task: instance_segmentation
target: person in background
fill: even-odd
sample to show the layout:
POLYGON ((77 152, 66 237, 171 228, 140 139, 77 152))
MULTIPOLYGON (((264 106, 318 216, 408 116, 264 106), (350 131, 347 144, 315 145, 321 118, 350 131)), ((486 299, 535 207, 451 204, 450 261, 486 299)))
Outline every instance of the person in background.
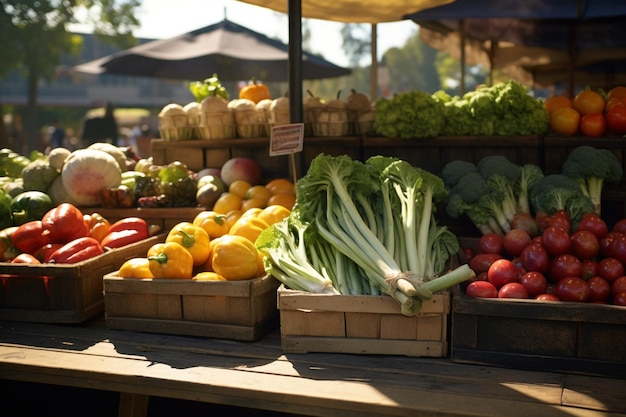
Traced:
POLYGON ((61 126, 57 119, 53 119, 51 123, 50 129, 49 140, 49 145, 50 149, 58 148, 64 146, 64 141, 66 137, 66 132, 61 126))

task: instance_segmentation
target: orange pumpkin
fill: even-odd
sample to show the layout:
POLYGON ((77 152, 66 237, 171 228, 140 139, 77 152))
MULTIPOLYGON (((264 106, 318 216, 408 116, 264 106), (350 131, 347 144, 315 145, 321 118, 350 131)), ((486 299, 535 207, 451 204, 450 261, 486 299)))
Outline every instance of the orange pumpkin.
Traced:
POLYGON ((264 99, 271 99, 269 88, 265 85, 259 82, 254 78, 249 81, 248 85, 242 88, 239 93, 239 99, 248 99, 256 103, 257 103, 264 99))

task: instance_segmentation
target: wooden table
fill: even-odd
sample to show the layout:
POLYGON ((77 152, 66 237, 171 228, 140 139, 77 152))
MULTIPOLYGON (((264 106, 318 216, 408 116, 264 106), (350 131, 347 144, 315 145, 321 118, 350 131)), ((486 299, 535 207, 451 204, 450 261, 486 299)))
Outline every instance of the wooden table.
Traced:
POLYGON ((120 392, 119 416, 145 417, 150 396, 171 398, 314 416, 488 416, 506 417, 626 416, 626 379, 613 379, 570 374, 526 371, 452 363, 448 358, 420 358, 335 354, 284 354, 281 349, 279 332, 275 331, 256 343, 107 330, 100 316, 83 325, 57 325, 0 321, 0 378, 5 379, 120 392))

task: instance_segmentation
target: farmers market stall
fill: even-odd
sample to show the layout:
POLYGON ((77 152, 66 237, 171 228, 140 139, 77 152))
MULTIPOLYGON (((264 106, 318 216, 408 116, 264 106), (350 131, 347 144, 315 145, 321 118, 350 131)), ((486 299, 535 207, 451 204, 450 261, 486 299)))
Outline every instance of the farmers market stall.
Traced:
MULTIPOLYGON (((120 416, 146 417, 150 397, 163 397, 312 416, 378 416, 385 415, 408 416, 530 416, 556 417, 571 416, 590 417, 626 415, 623 399, 625 380, 548 372, 534 372, 450 363, 447 359, 312 353, 306 354, 282 353, 279 335, 275 332, 252 344, 240 342, 106 330, 100 317, 80 327, 6 322, 0 322, 0 376, 4 379, 119 392, 120 416)), ((47 411, 61 411, 48 403, 47 411)))

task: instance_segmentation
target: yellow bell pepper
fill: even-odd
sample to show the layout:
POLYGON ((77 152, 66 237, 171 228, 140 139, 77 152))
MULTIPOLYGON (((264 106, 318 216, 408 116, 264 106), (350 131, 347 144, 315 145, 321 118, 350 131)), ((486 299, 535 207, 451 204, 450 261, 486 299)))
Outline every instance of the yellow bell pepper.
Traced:
POLYGON ((210 210, 204 210, 196 215, 192 222, 193 225, 203 228, 208 234, 210 239, 214 239, 227 234, 230 227, 230 225, 227 220, 226 215, 210 210))
POLYGON ((149 267, 149 262, 148 258, 131 258, 123 263, 118 272, 118 276, 124 278, 154 278, 154 277, 149 267))
POLYGON ((180 244, 176 242, 166 242, 153 245, 148 251, 149 268, 155 278, 190 279, 193 274, 193 258, 189 251, 180 244))
POLYGON ((254 216, 246 216, 244 215, 235 222, 229 231, 229 235, 236 235, 244 237, 248 239, 253 243, 254 243, 263 230, 264 230, 270 226, 265 221, 258 217, 254 216))
POLYGON ((228 280, 245 280, 254 278, 259 276, 258 259, 258 251, 252 242, 246 238, 241 236, 228 234, 214 240, 211 258, 213 271, 222 276, 228 280))
POLYGON ((166 237, 165 242, 175 242, 180 244, 193 256, 193 265, 196 266, 203 264, 208 258, 210 251, 209 247, 210 241, 209 235, 204 229, 189 222, 180 222, 171 229, 166 237))
POLYGON ((192 279, 198 281, 224 281, 226 280, 223 276, 218 274, 214 272, 206 271, 205 271, 197 273, 192 279))

